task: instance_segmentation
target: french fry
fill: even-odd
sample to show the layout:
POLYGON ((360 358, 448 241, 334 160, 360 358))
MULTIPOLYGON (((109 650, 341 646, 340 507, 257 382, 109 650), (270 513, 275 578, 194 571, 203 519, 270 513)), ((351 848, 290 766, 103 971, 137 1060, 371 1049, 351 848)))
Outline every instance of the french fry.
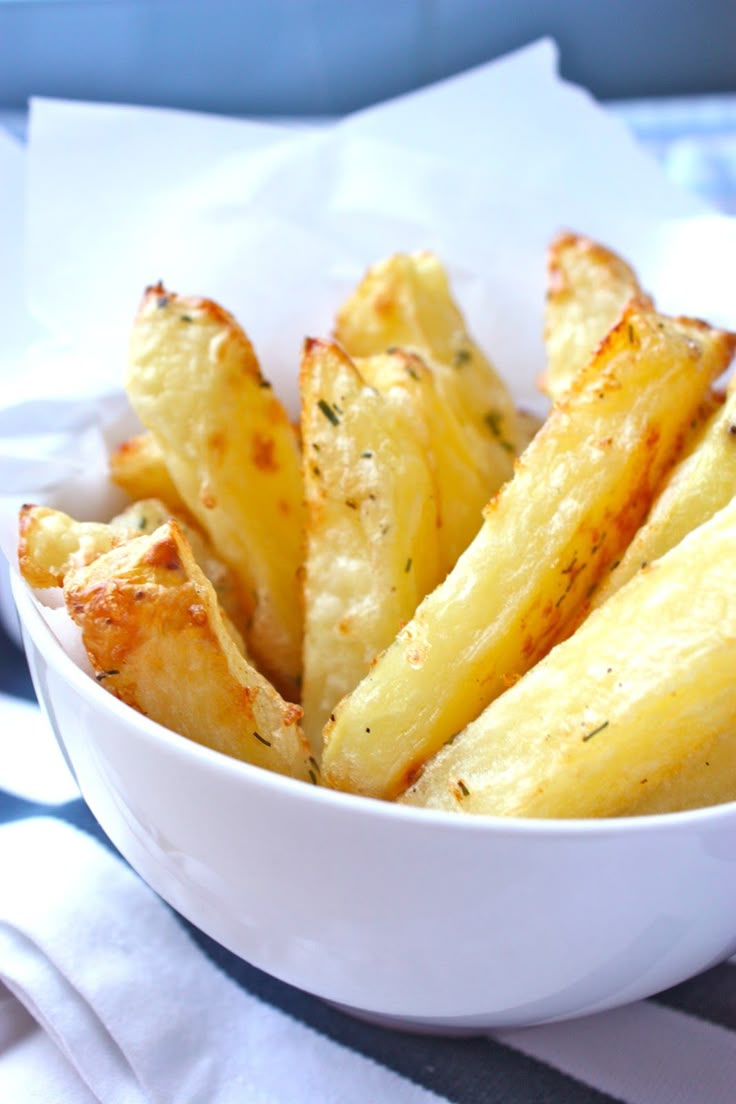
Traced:
POLYGON ((231 569, 217 554, 208 538, 187 515, 181 517, 170 511, 164 503, 157 499, 144 499, 133 503, 110 521, 114 530, 123 528, 135 535, 150 534, 172 517, 176 520, 183 535, 190 547, 197 563, 213 587, 222 610, 228 621, 229 628, 244 655, 247 649, 243 637, 243 628, 247 622, 247 611, 242 605, 239 587, 231 569))
POLYGON ((627 304, 633 300, 651 306, 651 301, 640 286, 635 273, 623 259, 602 245, 582 235, 566 232, 557 236, 550 245, 547 258, 548 284, 545 311, 544 339, 548 366, 538 381, 539 387, 553 400, 560 398, 568 389, 577 372, 588 363, 600 343, 619 320, 627 304))
POLYGON ((393 799, 410 785, 425 762, 561 639, 570 634, 583 617, 590 594, 612 561, 618 558, 648 510, 663 477, 677 457, 684 430, 712 380, 721 374, 732 356, 736 337, 687 319, 670 320, 634 302, 585 367, 517 463, 515 475, 488 505, 481 530, 445 581, 432 592, 352 694, 342 701, 325 729, 324 776, 333 787, 393 799))
POLYGON ((304 726, 315 757, 321 756, 322 729, 337 701, 358 683, 377 654, 386 647, 426 593, 440 579, 435 483, 415 411, 408 409, 399 390, 389 387, 384 395, 368 385, 349 357, 335 344, 310 339, 305 345, 300 376, 305 491, 307 508, 307 548, 304 585, 305 621, 303 696, 304 726))
POLYGON ((306 780, 314 770, 310 763, 308 746, 299 726, 301 707, 284 701, 270 684, 240 653, 221 615, 214 590, 201 571, 177 523, 171 519, 149 536, 136 537, 96 558, 91 564, 71 570, 65 578, 64 593, 68 613, 80 628, 85 647, 100 684, 119 699, 177 733, 223 753, 278 772, 306 780))
POLYGON ((485 474, 490 494, 512 475, 514 455, 523 449, 523 436, 518 429, 514 404, 506 385, 467 331, 465 320, 452 297, 446 272, 437 257, 432 252, 424 251, 411 254, 396 254, 370 268, 355 291, 338 312, 335 327, 335 338, 352 357, 361 357, 384 353, 394 348, 418 352, 432 368, 440 396, 462 422, 479 469, 485 474))
POLYGON ((258 665, 288 699, 298 700, 301 671, 302 614, 298 574, 302 560, 303 518, 301 463, 296 437, 284 409, 263 377, 249 340, 234 318, 210 300, 177 296, 158 285, 147 290, 133 328, 127 392, 142 422, 153 432, 178 493, 238 582, 240 603, 250 614, 245 633, 249 651, 258 665))
POLYGON ((727 504, 736 493, 736 379, 731 377, 725 403, 717 408, 694 441, 690 449, 668 476, 646 519, 617 563, 594 596, 593 606, 601 605, 638 571, 676 545, 685 535, 727 504))
POLYGON ((84 565, 128 539, 130 535, 123 526, 119 531, 105 523, 77 521, 61 511, 39 505, 25 504, 19 511, 18 563, 22 576, 33 588, 44 589, 62 586, 65 576, 73 567, 84 565))
MULTIPOLYGON (((21 573, 29 584, 39 589, 62 586, 67 573, 74 568, 83 566, 135 536, 151 533, 173 515, 166 505, 158 499, 146 499, 132 503, 108 523, 81 522, 58 510, 36 505, 25 504, 19 512, 18 562, 21 573)), ((177 518, 180 528, 192 548, 196 560, 214 587, 221 604, 233 621, 242 621, 243 612, 238 603, 237 590, 229 568, 216 556, 206 537, 188 520, 177 518)))
POLYGON ((160 449, 153 434, 146 432, 127 439, 111 452, 109 459, 110 477, 113 483, 122 488, 133 501, 157 499, 165 503, 171 512, 180 517, 188 516, 188 512, 172 480, 160 449))
POLYGON ((666 805, 673 800, 672 779, 689 782, 699 773, 711 773, 710 796, 735 796, 736 703, 733 693, 733 673, 736 668, 736 592, 731 584, 731 558, 736 538, 736 499, 618 592, 514 686, 496 700, 429 763, 417 783, 400 799, 407 804, 464 812, 527 817, 598 817, 656 808, 658 793, 666 805), (709 767, 701 766, 716 751, 709 767))

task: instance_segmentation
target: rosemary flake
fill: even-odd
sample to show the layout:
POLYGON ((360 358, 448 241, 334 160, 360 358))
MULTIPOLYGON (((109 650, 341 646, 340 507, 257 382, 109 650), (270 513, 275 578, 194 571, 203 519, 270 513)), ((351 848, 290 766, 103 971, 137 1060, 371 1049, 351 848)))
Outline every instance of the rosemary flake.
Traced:
POLYGON ((340 419, 338 415, 331 405, 324 399, 320 398, 317 404, 320 410, 330 423, 334 426, 339 425, 340 419))
POLYGON ((582 737, 583 742, 586 742, 604 730, 610 725, 610 721, 606 720, 598 726, 591 731, 586 734, 582 737))

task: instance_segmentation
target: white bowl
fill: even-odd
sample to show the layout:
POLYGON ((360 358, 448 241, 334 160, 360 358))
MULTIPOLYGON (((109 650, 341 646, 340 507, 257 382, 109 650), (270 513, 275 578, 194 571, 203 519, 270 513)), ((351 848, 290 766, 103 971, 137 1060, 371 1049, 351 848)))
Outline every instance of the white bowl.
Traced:
POLYGON ((27 586, 14 575, 13 590, 37 693, 94 816, 126 859, 165 900, 218 942, 267 973, 353 1011, 394 1025, 445 1032, 533 1024, 601 1010, 653 994, 730 956, 736 949, 736 803, 687 813, 603 821, 516 821, 421 811, 315 788, 230 759, 183 739, 118 702, 72 661, 55 639, 27 586))

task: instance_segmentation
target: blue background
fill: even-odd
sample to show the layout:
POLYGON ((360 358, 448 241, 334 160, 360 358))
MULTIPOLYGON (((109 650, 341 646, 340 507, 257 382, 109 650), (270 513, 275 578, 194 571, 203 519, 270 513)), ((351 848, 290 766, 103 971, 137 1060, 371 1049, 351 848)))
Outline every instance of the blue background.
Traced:
POLYGON ((214 0, 55 0, 0 0, 0 108, 24 109, 30 94, 184 107, 228 113, 267 115, 328 115, 352 110, 476 65, 544 35, 555 37, 561 50, 561 75, 586 86, 600 99, 736 91, 736 0, 369 0, 214 0))

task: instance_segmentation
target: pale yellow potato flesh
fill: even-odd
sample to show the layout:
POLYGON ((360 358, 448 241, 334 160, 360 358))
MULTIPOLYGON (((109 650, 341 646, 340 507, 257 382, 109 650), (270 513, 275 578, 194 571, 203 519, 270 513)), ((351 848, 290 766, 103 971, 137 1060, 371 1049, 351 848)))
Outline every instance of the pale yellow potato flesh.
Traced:
POLYGON ((647 512, 665 474, 676 460, 686 427, 712 380, 722 373, 733 352, 735 338, 693 320, 668 320, 639 305, 631 305, 517 462, 515 475, 488 505, 482 529, 446 579, 420 605, 417 612, 355 690, 340 703, 325 730, 324 777, 332 787, 390 799, 407 789, 424 763, 554 645, 571 632, 584 615, 591 592, 612 561, 617 559, 647 512))
MULTIPOLYGON (((172 516, 171 510, 161 500, 150 498, 132 503, 107 523, 81 522, 61 511, 38 505, 24 505, 19 512, 18 564, 22 575, 31 586, 40 589, 62 586, 67 573, 74 568, 83 566, 135 536, 151 533, 172 516)), ((215 554, 208 540, 194 524, 185 518, 177 518, 180 527, 192 550, 196 560, 215 589, 219 601, 230 622, 231 630, 243 650, 242 633, 234 626, 243 624, 245 613, 239 601, 239 593, 231 571, 215 554)))
POLYGON ((423 251, 410 254, 396 254, 370 267, 360 284, 336 314, 335 338, 352 357, 361 357, 384 353, 393 348, 419 352, 431 366, 441 398, 462 422, 478 466, 487 478, 491 493, 512 475, 514 456, 523 449, 525 439, 517 424, 516 410, 508 388, 486 356, 468 333, 465 320, 452 295, 444 267, 432 252, 423 251))
POLYGON ((26 504, 19 511, 18 563, 22 576, 33 588, 44 589, 62 586, 66 573, 75 566, 83 566, 130 537, 123 526, 119 531, 105 523, 76 521, 64 512, 38 505, 26 504))
POLYGON ((736 800, 736 717, 714 737, 707 739, 693 751, 684 756, 680 764, 656 786, 642 785, 633 801, 622 809, 623 815, 634 816, 667 813, 707 807, 736 800))
POLYGON ((289 700, 298 700, 301 671, 302 615, 299 576, 303 552, 303 508, 301 461, 295 434, 284 409, 262 374, 249 340, 234 318, 211 300, 177 296, 158 286, 148 289, 134 324, 126 386, 130 400, 143 424, 153 432, 170 475, 186 507, 208 535, 218 555, 229 565, 239 585, 241 605, 251 613, 245 632, 249 651, 258 665, 289 700))
POLYGON ((336 344, 312 340, 305 344, 300 377, 305 492, 307 509, 307 539, 304 587, 305 622, 303 685, 304 728, 316 758, 321 756, 323 727, 336 703, 361 680, 375 657, 390 642, 440 576, 436 496, 432 470, 414 412, 405 405, 403 390, 390 387, 382 394, 368 384, 347 355, 336 344))
POLYGON ((396 403, 403 397, 407 414, 411 416, 431 467, 436 487, 440 567, 438 580, 446 575, 477 533, 482 523, 482 509, 497 487, 477 461, 465 423, 452 406, 442 400, 432 368, 420 354, 397 349, 393 352, 355 359, 355 363, 365 381, 396 403))
POLYGON ((417 783, 400 799, 407 804, 467 813, 525 817, 605 817, 656 809, 658 791, 666 807, 674 795, 667 788, 692 775, 697 757, 707 757, 714 744, 728 736, 707 770, 730 770, 730 778, 721 778, 723 796, 735 796, 736 697, 733 692, 733 675, 736 668, 736 593, 731 580, 733 550, 736 544, 736 504, 735 500, 617 593, 513 687, 496 700, 428 763, 417 783))
POLYGON ((68 572, 63 588, 67 610, 82 632, 83 642, 97 678, 104 688, 145 715, 189 739, 252 764, 305 780, 315 774, 299 723, 301 707, 286 702, 239 651, 220 612, 214 589, 198 566, 178 524, 172 519, 151 534, 134 538, 95 559, 91 564, 68 572))
POLYGON ((689 451, 673 469, 656 499, 645 521, 594 597, 593 605, 600 605, 642 568, 672 548, 690 531, 715 513, 736 495, 736 378, 732 377, 724 404, 713 413, 689 451))
POLYGON ((171 512, 180 517, 189 514, 171 478, 160 448, 153 434, 146 432, 127 439, 114 449, 109 458, 110 480, 124 490, 132 500, 157 499, 165 503, 171 512))
POLYGON ((604 246, 580 234, 566 232, 557 236, 549 246, 547 258, 548 281, 545 308, 544 337, 547 367, 538 381, 539 387, 554 401, 566 392, 577 372, 589 362, 600 343, 619 320, 627 304, 634 299, 651 305, 651 301, 640 286, 635 272, 622 258, 604 246))

